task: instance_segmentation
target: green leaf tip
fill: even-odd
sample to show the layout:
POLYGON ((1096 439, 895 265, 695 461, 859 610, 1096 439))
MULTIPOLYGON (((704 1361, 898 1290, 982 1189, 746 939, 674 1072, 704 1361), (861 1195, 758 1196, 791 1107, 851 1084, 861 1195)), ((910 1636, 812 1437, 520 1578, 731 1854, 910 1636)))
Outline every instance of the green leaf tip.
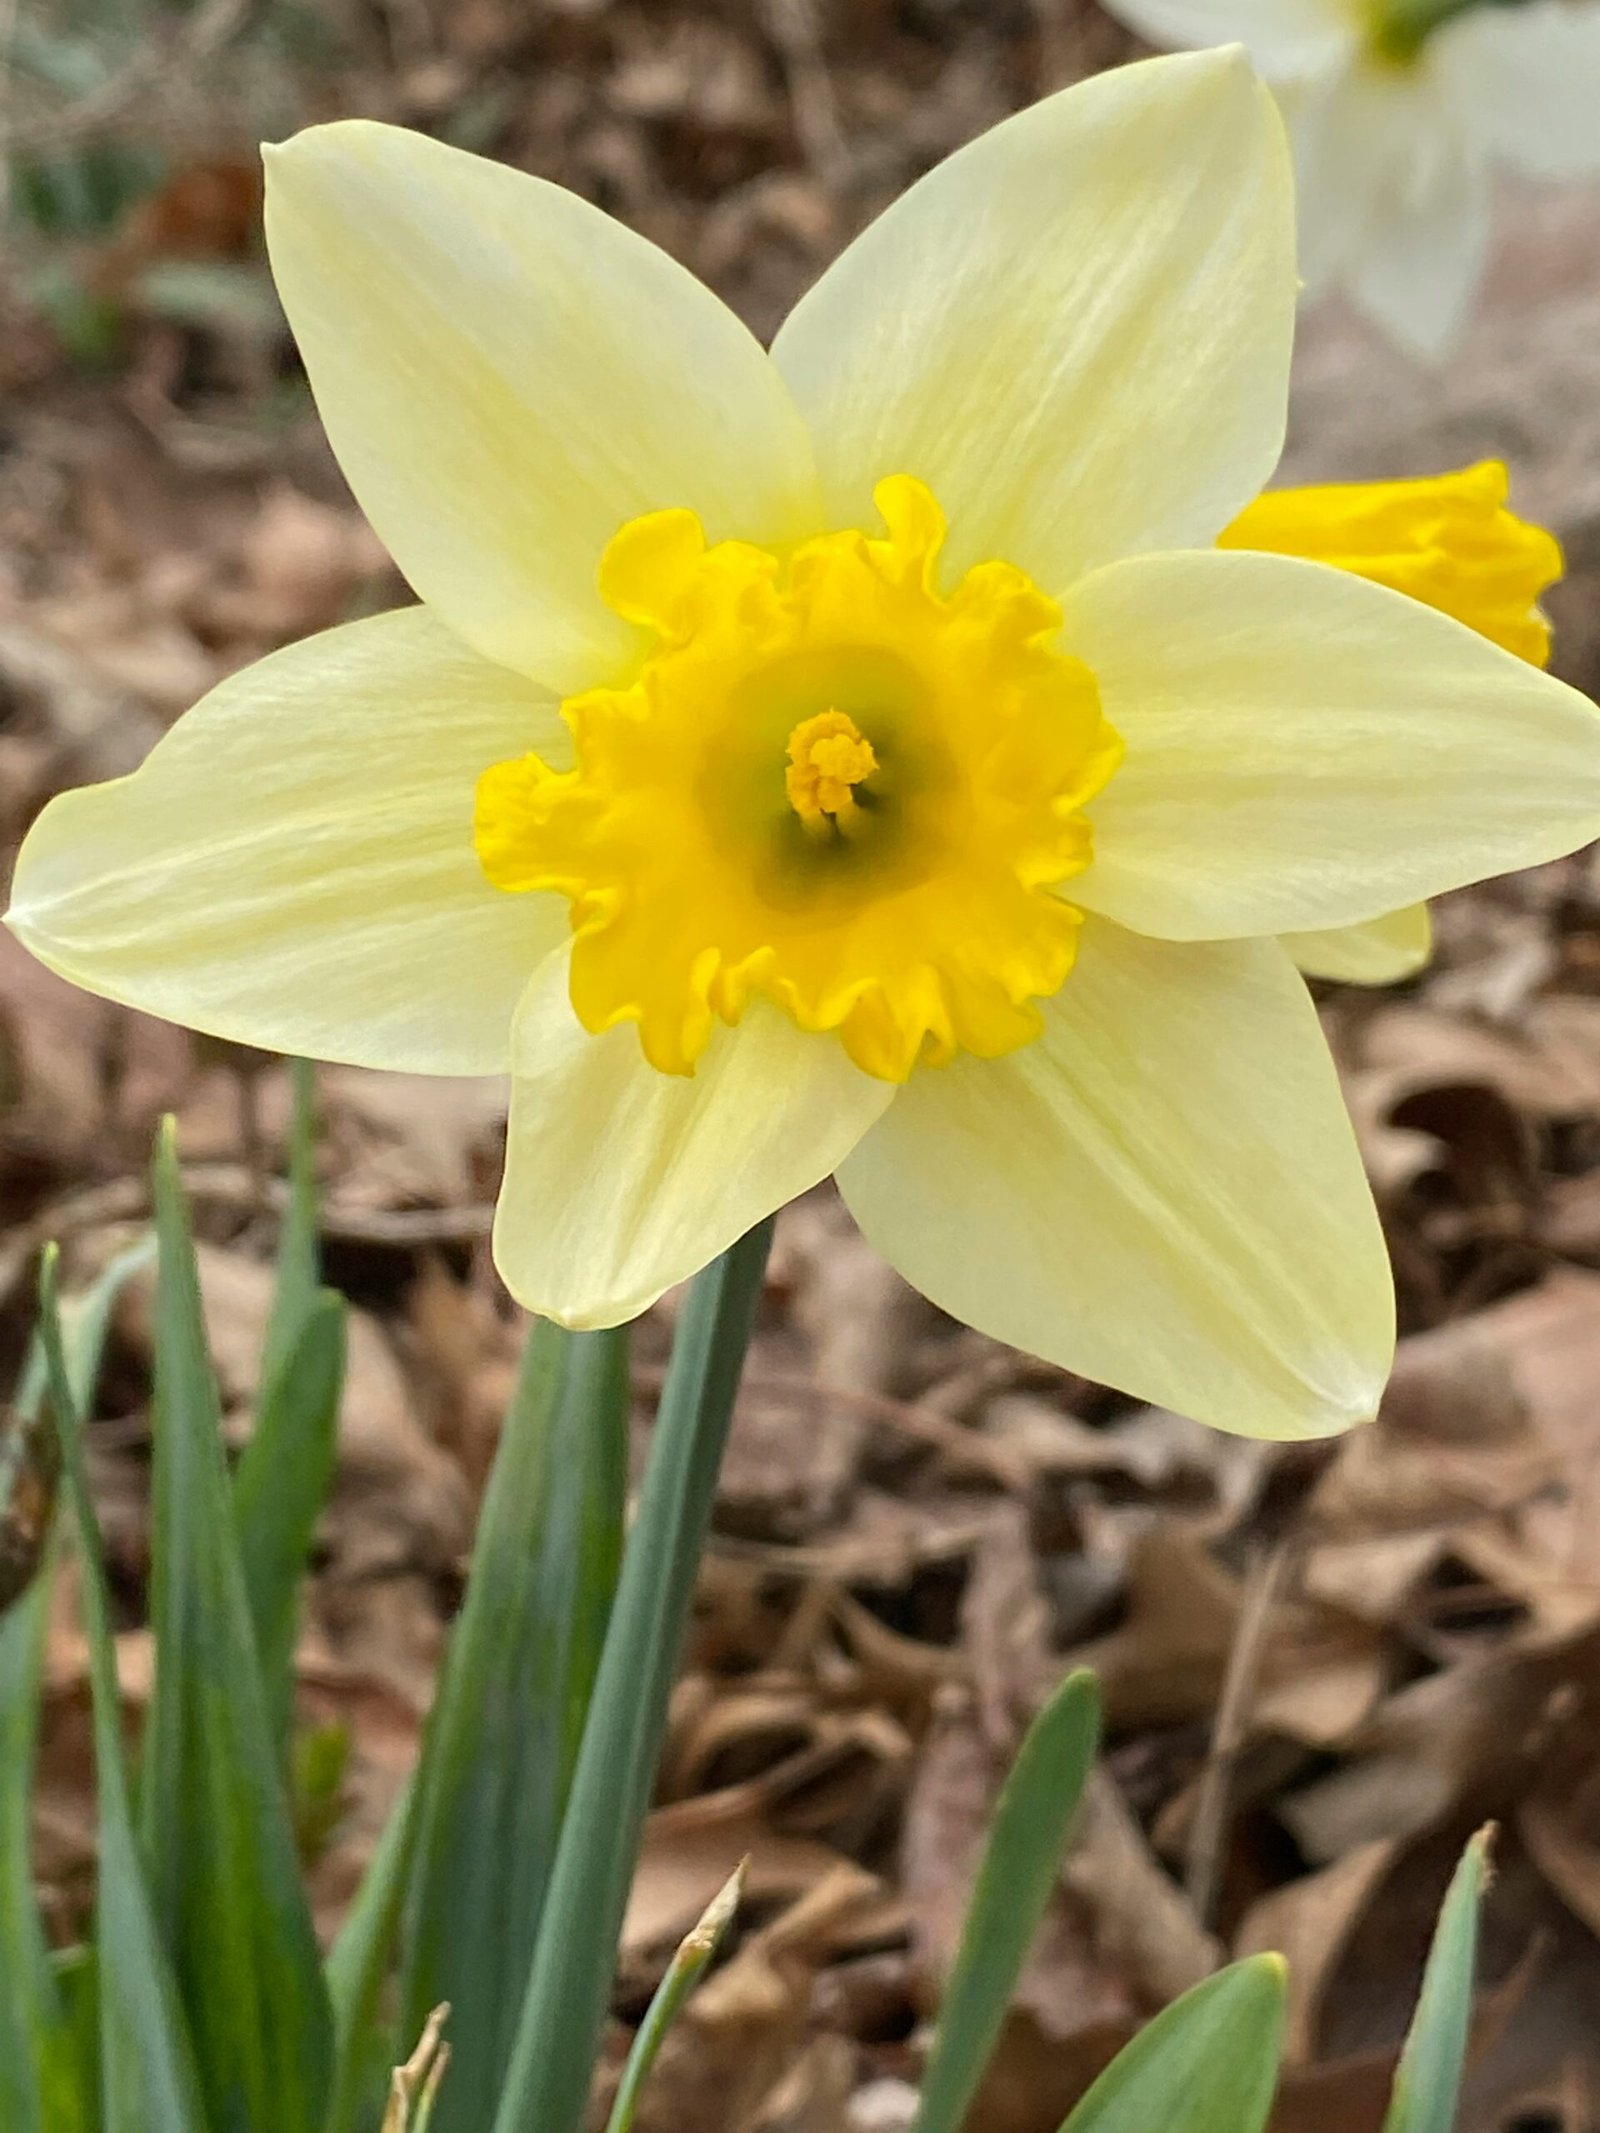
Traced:
POLYGON ((1232 1964, 1192 1988, 1150 2021, 1097 2079, 1065 2123, 1061 2133, 1216 2133, 1263 2133, 1273 2105, 1283 2040, 1287 1968, 1281 1956, 1266 1953, 1232 1964))
POLYGON ((1026 1957, 1057 1880, 1061 1856, 1098 1748, 1101 1708, 1098 1683, 1090 1671, 1081 1668, 1067 1675, 1033 1718, 997 1800, 923 2083, 914 2133, 958 2133, 983 2077, 1026 1957))
POLYGON ((707 1907, 685 1941, 684 1946, 713 1953, 730 1925, 743 1895, 744 1886, 750 1864, 748 1853, 739 1863, 707 1907))
POLYGON ((1491 1848, 1497 1830, 1488 1823, 1469 1840, 1449 1885, 1428 1955, 1416 2012, 1402 2052, 1382 2133, 1450 2133, 1454 2126, 1469 2042, 1481 1903, 1491 1877, 1491 1848))
POLYGON ((731 1923, 741 1897, 749 1860, 748 1855, 734 1870, 676 1950, 632 2043, 605 2133, 631 2133, 643 2090, 669 2028, 709 1967, 731 1923))

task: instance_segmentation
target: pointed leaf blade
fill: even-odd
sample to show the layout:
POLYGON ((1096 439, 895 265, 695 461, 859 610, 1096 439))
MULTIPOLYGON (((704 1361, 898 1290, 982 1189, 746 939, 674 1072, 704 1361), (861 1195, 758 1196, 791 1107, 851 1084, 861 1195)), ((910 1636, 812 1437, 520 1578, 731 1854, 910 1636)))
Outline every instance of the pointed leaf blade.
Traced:
POLYGON ((1482 1830, 1471 1840, 1453 1877, 1432 1942, 1418 2005, 1401 2057, 1383 2133, 1450 2133, 1455 2121, 1469 2039, 1480 1908, 1488 1877, 1491 1830, 1482 1830))
POLYGON ((684 1305, 581 1743, 505 2084, 492 2123, 493 2133, 567 2133, 582 2121, 614 1971, 617 1945, 734 1401, 760 1293, 773 1227, 769 1217, 696 1277, 684 1305))
POLYGON ((1261 1955, 1233 1965, 1190 1990, 1153 2020, 1103 2073, 1064 2124, 1063 2133, 1198 2133, 1262 2133, 1272 2108, 1281 2056, 1285 2013, 1285 1967, 1280 1956, 1261 1955))
POLYGON ((413 1852, 418 1788, 414 1772, 390 1813, 382 1835, 328 1957, 325 1973, 334 2017, 335 2061, 331 2100, 323 2133, 354 2133, 368 2099, 373 2075, 388 2072, 380 2047, 377 2008, 396 1937, 413 1852))
POLYGON ((0 2124, 19 2133, 41 2133, 77 2119, 71 2033, 54 1976, 32 1885, 30 1811, 50 1574, 46 1565, 23 1598, 0 1619, 0 1974, 6 1981, 0 1996, 0 2124))
POLYGON ((318 1292, 303 1311, 296 1345, 262 1397, 253 1434, 233 1477, 233 1509, 246 1594, 273 1740, 281 1745, 288 1736, 294 1688, 294 1651, 299 1620, 300 1592, 317 1526, 333 1480, 347 1352, 347 1312, 342 1298, 327 1290, 318 1292))
POLYGON ((1063 1848, 1097 1749, 1100 1699, 1093 1676, 1081 1671, 1068 1676, 1036 1716, 1025 1737, 997 1804, 924 2081, 914 2133, 957 2133, 987 2066, 1023 1965, 1056 1880, 1063 1848))
POLYGON ((41 1332, 47 1363, 51 1401, 62 1440, 64 1481, 74 1516, 83 1566, 83 1607, 89 1652, 99 1817, 99 1859, 96 1928, 102 2133, 207 2133, 195 2064, 174 1977, 159 1932, 137 1845, 123 1757, 117 1673, 99 1532, 88 1487, 81 1437, 81 1416, 68 1378, 57 1305, 54 1251, 47 1254, 41 1277, 41 1332))
POLYGON ((321 1282, 320 1211, 315 1159, 316 1120, 314 1067, 305 1059, 288 1061, 292 1098, 288 1151, 287 1199, 279 1241, 273 1302, 264 1336, 259 1381, 261 1401, 271 1398, 278 1375, 289 1365, 301 1340, 304 1324, 316 1300, 321 1282))
POLYGON ((170 1122, 160 1136, 154 1168, 159 1270, 156 1312, 151 1614, 158 1664, 144 1742, 142 1805, 155 1910, 183 1995, 213 2133, 298 2133, 322 2121, 332 2067, 332 2023, 259 1669, 221 1441, 218 1396, 206 1344, 195 1261, 170 1122))
POLYGON ((436 2104, 435 2133, 478 2133, 490 2123, 504 2077, 617 1576, 625 1499, 629 1390, 627 1330, 576 1334, 542 1323, 531 1331, 482 1511, 464 1604, 454 1630, 424 1753, 407 1923, 401 2034, 415 2034, 441 2002, 451 2005, 451 2073, 436 2104))
POLYGON ((292 1715, 294 1649, 301 1585, 316 1526, 333 1478, 346 1346, 343 1304, 320 1286, 320 1214, 315 1162, 315 1083, 310 1061, 289 1061, 293 1100, 288 1152, 288 1192, 279 1243, 273 1300, 263 1344, 254 1427, 233 1476, 234 1511, 262 1678, 275 1738, 286 1743, 292 1715))
MULTIPOLYGON (((30 1590, 0 1620, 0 1975, 7 1983, 0 1995, 0 2124, 19 2133, 64 2133, 88 2126, 77 2035, 57 1981, 32 1888, 30 1813, 46 1621, 56 1548, 50 1543, 30 1590)), ((111 1309, 125 1282, 150 1256, 148 1239, 115 1259, 77 1308, 62 1312, 64 1364, 75 1407, 87 1407, 99 1369, 111 1309)), ((35 1339, 14 1404, 14 1421, 25 1434, 40 1428, 46 1406, 47 1366, 42 1343, 35 1339)))

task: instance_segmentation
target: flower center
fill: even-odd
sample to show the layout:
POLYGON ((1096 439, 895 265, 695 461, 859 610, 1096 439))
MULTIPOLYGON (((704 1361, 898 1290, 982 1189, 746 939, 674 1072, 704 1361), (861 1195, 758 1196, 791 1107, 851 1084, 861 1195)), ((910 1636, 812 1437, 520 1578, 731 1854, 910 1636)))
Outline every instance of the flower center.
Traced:
POLYGON ((922 483, 895 475, 874 492, 885 536, 844 528, 777 554, 737 540, 710 546, 692 513, 666 510, 624 525, 601 558, 600 591, 611 607, 650 635, 632 676, 566 700, 574 763, 559 769, 532 755, 486 768, 479 783, 473 836, 484 872, 504 891, 555 891, 570 900, 573 1008, 591 1032, 634 1021, 647 1059, 664 1072, 691 1072, 717 1021, 736 1022, 757 995, 778 1005, 807 1031, 835 1033, 862 1069, 893 1081, 966 1050, 992 1057, 1028 1042, 1041 1027, 1035 1002, 1059 989, 1071 969, 1081 915, 1059 892, 1093 855, 1085 806, 1113 773, 1121 752, 1087 667, 1056 649, 1061 612, 1023 573, 1003 561, 978 564, 945 591, 938 576, 945 520, 922 483))
POLYGON ((1513 6, 1525 4, 1525 0, 1365 0, 1368 52, 1381 64, 1408 70, 1418 62, 1429 39, 1450 21, 1483 5, 1513 6))
POLYGON ((796 814, 814 835, 826 836, 835 830, 847 830, 859 811, 854 788, 868 780, 878 767, 877 755, 848 713, 832 708, 800 721, 788 737, 785 793, 796 814))

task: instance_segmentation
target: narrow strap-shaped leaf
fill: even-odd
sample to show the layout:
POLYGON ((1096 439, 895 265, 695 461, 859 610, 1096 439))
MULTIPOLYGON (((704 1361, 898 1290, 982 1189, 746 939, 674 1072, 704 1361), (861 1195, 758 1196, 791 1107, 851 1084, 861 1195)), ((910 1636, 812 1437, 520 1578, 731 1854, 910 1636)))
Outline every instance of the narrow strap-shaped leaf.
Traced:
MULTIPOLYGON (((30 1590, 0 1621, 0 1980, 0 2124, 10 2133, 74 2133, 87 2126, 85 2090, 76 2037, 56 1979, 32 1886, 29 1824, 46 1620, 55 1549, 51 1546, 30 1590)), ((87 1408, 98 1373, 111 1309, 127 1278, 151 1256, 147 1240, 117 1257, 77 1307, 62 1312, 65 1367, 76 1409, 87 1408)), ((25 1428, 36 1425, 45 1408, 47 1366, 42 1343, 34 1340, 14 1405, 15 1420, 25 1428)))
POLYGON ((182 1992, 213 2133, 298 2133, 320 2124, 327 2105, 332 2066, 332 2022, 259 1670, 220 1435, 219 1398, 206 1344, 194 1255, 169 1121, 159 1139, 153 1174, 160 1270, 156 1306, 151 1616, 157 1651, 156 1680, 146 1727, 141 1797, 154 1903, 182 1992))
POLYGON ((606 2133, 630 2133, 643 2088, 671 2025, 712 1961, 732 1921, 742 1892, 745 1868, 742 1862, 704 1911, 699 1921, 678 1947, 635 2035, 607 2124, 606 2133))
POLYGON ((247 1593, 269 1715, 276 1740, 286 1743, 292 1713, 294 1649, 301 1585, 316 1526, 333 1477, 345 1363, 345 1313, 342 1301, 320 1287, 319 1201, 315 1165, 315 1091, 312 1065, 302 1059, 289 1061, 293 1100, 288 1152, 288 1194, 280 1236, 273 1301, 264 1338, 254 1428, 233 1476, 234 1508, 247 1593))
POLYGON ((316 1529, 332 1482, 337 1456, 338 1420, 346 1366, 346 1307, 339 1295, 319 1290, 303 1313, 298 1341, 259 1404, 254 1433, 233 1476, 233 1506, 242 1569, 272 1736, 281 1747, 289 1731, 294 1687, 294 1651, 299 1618, 300 1590, 316 1529))
POLYGON ((1025 1960, 1056 1881, 1062 1853, 1097 1748, 1100 1717, 1098 1690, 1090 1673, 1070 1674, 1033 1719, 997 1803, 922 2089, 914 2133, 956 2133, 979 2086, 1025 1960))
POLYGON ((627 1330, 575 1333, 542 1323, 531 1330, 482 1509, 467 1588, 427 1735, 420 1781, 419 1823, 406 1908, 401 2035, 417 2034, 434 2006, 450 2004, 450 2074, 435 2107, 436 2133, 479 2133, 490 2124, 502 2088, 616 1583, 626 1498, 629 1391, 627 1330))
POLYGON ((261 1407, 272 1395, 276 1379, 287 1368, 299 1347, 305 1322, 316 1299, 321 1278, 320 1213, 315 1158, 316 1114, 314 1068, 306 1059, 288 1061, 292 1095, 287 1167, 287 1199, 279 1240, 273 1301, 265 1331, 259 1378, 257 1433, 262 1419, 261 1407))
POLYGON ((105 2133, 88 2100, 100 2062, 100 2015, 98 1993, 98 1962, 92 1938, 51 1954, 51 1965, 73 2040, 73 2061, 83 2099, 81 2119, 65 2118, 76 2133, 105 2133))
POLYGON ((50 1573, 48 1559, 27 1593, 0 1620, 0 1980, 0 2125, 15 2133, 52 2133, 63 2124, 63 2106, 76 2117, 71 2036, 50 1961, 32 1884, 30 1850, 30 1810, 50 1573))
MULTIPOLYGON (((88 1288, 76 1296, 57 1299, 67 1380, 80 1414, 87 1413, 91 1405, 117 1300, 133 1277, 147 1268, 156 1251, 155 1238, 147 1232, 114 1256, 88 1288)), ((41 1325, 29 1349, 15 1403, 20 1416, 27 1421, 43 1409, 49 1393, 49 1372, 41 1325)))
POLYGON ((55 1255, 52 1247, 41 1270, 41 1332, 49 1376, 50 1397, 62 1440, 64 1482, 75 1520, 82 1563, 82 1602, 89 1652, 99 1818, 99 1850, 96 1919, 102 2133, 216 2133, 207 2127, 182 2008, 151 1904, 135 1834, 122 1749, 119 1693, 100 1538, 87 1481, 78 1408, 68 1380, 57 1305, 55 1255))
POLYGON ((325 1973, 334 2020, 335 2071, 324 2133, 353 2133, 370 2099, 380 2098, 389 2063, 375 2016, 398 1929, 416 1830, 417 1780, 414 1771, 395 1804, 328 1957, 325 1973))
POLYGON ((1285 2010, 1285 1966, 1280 1956, 1256 1956, 1222 1970, 1173 2002, 1132 2041, 1100 2077, 1066 2121, 1061 2133, 1219 2133, 1262 2133, 1272 2107, 1281 2056, 1285 2010))
POLYGON ((596 2050, 606 2013, 620 1930, 733 1405, 760 1291, 773 1226, 768 1219, 696 1277, 683 1309, 563 1824, 505 2087, 492 2133, 575 2133, 582 2124, 596 2050))
POLYGON ((1470 1841, 1451 1882, 1431 1946, 1418 2004, 1401 2058, 1382 2133, 1450 2133, 1455 2123, 1470 2030, 1480 1908, 1488 1877, 1491 1830, 1485 1829, 1470 1841))

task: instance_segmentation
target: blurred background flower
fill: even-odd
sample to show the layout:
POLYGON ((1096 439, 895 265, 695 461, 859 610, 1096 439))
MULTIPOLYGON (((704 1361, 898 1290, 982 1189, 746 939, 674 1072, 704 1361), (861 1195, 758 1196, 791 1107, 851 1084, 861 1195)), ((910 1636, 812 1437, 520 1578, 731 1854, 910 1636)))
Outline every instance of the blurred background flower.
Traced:
POLYGON ((1339 287, 1406 350, 1433 361, 1454 345, 1484 275, 1492 224, 1492 175, 1502 169, 1553 182, 1600 172, 1600 7, 1591 0, 1107 0, 1113 13, 1160 46, 1189 46, 1241 40, 1279 92, 1293 132, 1300 189, 1301 270, 1308 301, 1339 287))

